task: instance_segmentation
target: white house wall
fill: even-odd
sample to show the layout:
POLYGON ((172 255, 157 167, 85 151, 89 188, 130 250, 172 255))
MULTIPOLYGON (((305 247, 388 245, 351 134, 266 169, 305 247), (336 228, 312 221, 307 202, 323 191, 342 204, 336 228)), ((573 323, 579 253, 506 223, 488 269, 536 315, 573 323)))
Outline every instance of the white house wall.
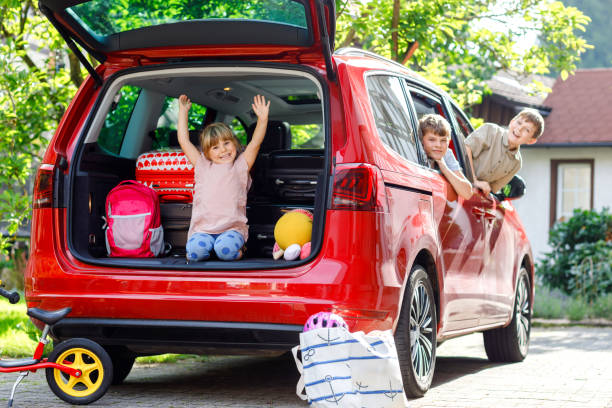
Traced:
POLYGON ((521 153, 523 160, 523 166, 519 173, 525 180, 527 188, 526 193, 522 198, 514 201, 513 203, 522 220, 529 239, 531 243, 534 257, 537 259, 550 250, 548 243, 548 236, 550 219, 551 167, 551 160, 557 160, 568 159, 572 160, 583 159, 594 159, 593 205, 595 209, 600 210, 604 207, 608 207, 612 210, 612 147, 599 147, 574 148, 568 147, 536 147, 522 148, 521 153))

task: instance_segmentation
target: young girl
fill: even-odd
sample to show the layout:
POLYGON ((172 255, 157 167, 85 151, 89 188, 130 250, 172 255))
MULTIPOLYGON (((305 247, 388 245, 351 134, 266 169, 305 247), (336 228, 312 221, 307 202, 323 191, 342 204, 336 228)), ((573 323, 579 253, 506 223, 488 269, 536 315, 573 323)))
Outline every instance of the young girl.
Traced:
POLYGON ((270 102, 260 95, 255 96, 252 108, 258 118, 256 127, 250 142, 242 153, 240 143, 228 126, 222 123, 212 123, 203 130, 200 136, 201 151, 190 142, 188 134, 188 112, 192 104, 186 95, 180 95, 179 100, 179 112, 177 130, 179 144, 187 157, 194 167, 195 177, 195 184, 192 214, 186 247, 186 256, 188 261, 198 261, 208 259, 213 249, 221 260, 236 260, 242 258, 242 248, 248 236, 246 212, 247 191, 250 186, 250 177, 249 172, 255 161, 266 131, 270 102))

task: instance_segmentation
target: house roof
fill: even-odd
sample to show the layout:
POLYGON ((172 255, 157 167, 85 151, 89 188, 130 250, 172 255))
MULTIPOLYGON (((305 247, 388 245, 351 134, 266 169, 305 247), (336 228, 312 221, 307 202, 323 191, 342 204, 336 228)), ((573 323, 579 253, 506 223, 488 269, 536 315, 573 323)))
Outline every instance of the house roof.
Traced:
POLYGON ((610 120, 612 116, 612 68, 601 68, 578 70, 564 81, 557 79, 550 93, 542 104, 552 108, 551 113, 545 118, 545 129, 544 133, 537 143, 531 146, 580 144, 585 145, 612 145, 612 124, 610 120))
POLYGON ((487 83, 493 94, 503 97, 514 104, 518 104, 523 106, 542 107, 546 95, 534 94, 530 91, 527 85, 536 80, 542 82, 545 86, 552 87, 554 79, 549 77, 532 75, 525 77, 520 77, 509 72, 502 70, 493 76, 487 83))

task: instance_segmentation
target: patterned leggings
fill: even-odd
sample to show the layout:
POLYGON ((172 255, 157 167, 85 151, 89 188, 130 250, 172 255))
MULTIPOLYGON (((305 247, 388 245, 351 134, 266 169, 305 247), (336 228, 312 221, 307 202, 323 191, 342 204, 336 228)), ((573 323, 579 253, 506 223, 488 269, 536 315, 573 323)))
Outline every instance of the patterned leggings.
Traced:
POLYGON ((228 261, 238 259, 241 254, 240 250, 244 244, 244 238, 240 233, 234 230, 230 230, 219 234, 195 233, 188 240, 186 246, 186 256, 188 261, 201 261, 209 258, 213 248, 219 259, 228 261))

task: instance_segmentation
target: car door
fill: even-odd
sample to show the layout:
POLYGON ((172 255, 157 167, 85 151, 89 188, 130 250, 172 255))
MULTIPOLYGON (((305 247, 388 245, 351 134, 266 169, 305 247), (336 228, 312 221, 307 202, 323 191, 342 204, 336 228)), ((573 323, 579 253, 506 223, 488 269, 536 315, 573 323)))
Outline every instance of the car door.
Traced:
MULTIPOLYGON (((481 283, 484 290, 480 320, 480 325, 487 325, 504 321, 509 315, 513 300, 512 270, 514 267, 512 229, 506 222, 506 212, 513 209, 509 203, 501 203, 491 195, 485 197, 480 191, 476 191, 471 201, 476 204, 472 209, 480 215, 484 231, 483 250, 483 268, 481 274, 481 283)), ((457 107, 451 103, 449 107, 453 114, 454 124, 459 142, 462 146, 464 141, 473 130, 465 114, 457 107)))
MULTIPOLYGON (((465 329, 478 325, 482 311, 482 300, 484 293, 481 276, 483 268, 485 237, 485 228, 482 197, 475 195, 469 200, 465 200, 457 194, 439 170, 429 170, 445 181, 446 189, 444 201, 433 209, 441 214, 436 217, 441 246, 444 280, 444 290, 442 295, 445 305, 442 312, 442 330, 446 332, 465 329)), ((418 119, 427 114, 440 114, 452 123, 452 117, 448 112, 440 96, 407 81, 406 83, 414 110, 418 119)), ((459 153, 463 151, 462 141, 454 134, 452 140, 452 148, 459 153)), ((455 153, 460 163, 465 166, 463 155, 455 153)))

